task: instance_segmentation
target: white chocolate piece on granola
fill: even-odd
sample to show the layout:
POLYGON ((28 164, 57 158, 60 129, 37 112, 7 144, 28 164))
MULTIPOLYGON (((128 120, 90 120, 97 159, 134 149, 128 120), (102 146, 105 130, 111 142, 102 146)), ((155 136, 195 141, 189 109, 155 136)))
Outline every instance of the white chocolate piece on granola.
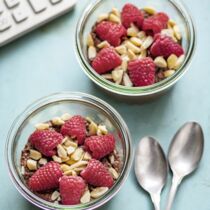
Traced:
POLYGON ((44 165, 48 163, 46 162, 48 162, 46 158, 41 158, 38 163, 41 165, 44 165))
POLYGON ((130 60, 133 60, 137 58, 136 54, 132 51, 133 50, 128 49, 127 54, 130 60))
POLYGON ((121 21, 120 17, 115 15, 116 14, 111 13, 109 16, 109 21, 116 23, 121 23, 121 21))
POLYGON ((90 191, 88 190, 86 190, 82 196, 80 200, 81 203, 84 204, 90 202, 90 197, 91 199, 90 195, 90 191))
MULTIPOLYGON (((122 80, 123 74, 124 71, 122 70, 114 70, 111 72, 112 76, 113 79, 116 84, 120 84, 122 80)), ((99 125, 98 128, 99 130, 99 125)))
POLYGON ((39 123, 35 125, 35 128, 38 130, 45 130, 49 129, 50 125, 47 123, 39 123))
POLYGON ((166 78, 172 76, 175 72, 175 70, 166 70, 168 71, 164 71, 163 73, 166 78))
POLYGON ((121 45, 115 48, 115 50, 121 55, 126 54, 127 53, 127 49, 125 45, 121 45))
POLYGON ((167 60, 168 68, 170 69, 174 69, 174 68, 176 65, 178 59, 176 55, 175 54, 171 54, 168 58, 167 60))
POLYGON ((177 40, 181 40, 182 38, 180 30, 178 26, 179 25, 175 25, 173 28, 174 34, 177 40))
POLYGON ((147 13, 151 15, 153 15, 157 12, 156 11, 154 8, 150 7, 144 7, 143 10, 147 13))
POLYGON ((58 191, 54 191, 51 196, 51 200, 53 201, 57 200, 60 196, 60 193, 58 191))
POLYGON ((37 170, 37 161, 30 159, 28 159, 27 162, 27 167, 28 169, 33 171, 36 170, 37 170))
POLYGON ((154 40, 152 36, 147 36, 143 43, 142 42, 141 48, 144 50, 149 48, 152 44, 154 40))
POLYGON ((162 68, 167 68, 167 63, 163 56, 159 56, 155 58, 154 62, 157 67, 162 68))
POLYGON ((107 47, 111 46, 110 45, 107 41, 104 41, 100 43, 96 46, 101 49, 107 47))
POLYGON ((136 37, 131 37, 130 40, 135 46, 140 47, 142 44, 142 40, 140 38, 136 37))
POLYGON ((127 48, 131 50, 136 54, 140 53, 141 51, 141 49, 135 45, 130 41, 126 41, 125 44, 127 48))
POLYGON ((108 134, 108 131, 105 125, 99 125, 97 131, 97 135, 104 135, 108 134))
POLYGON ((97 187, 93 189, 90 194, 92 198, 98 198, 105 194, 109 189, 108 187, 97 187))
POLYGON ((68 113, 64 113, 61 117, 62 120, 65 121, 69 120, 72 116, 68 113))
POLYGON ((92 157, 91 156, 89 152, 85 152, 84 157, 83 155, 83 160, 91 160, 92 157))
POLYGON ((72 159, 76 161, 79 161, 83 155, 84 154, 84 150, 80 147, 78 148, 77 148, 73 154, 71 156, 72 159))
POLYGON ((121 16, 120 12, 117 8, 113 7, 111 13, 112 13, 117 16, 120 17, 121 16))
POLYGON ((88 49, 88 57, 91 61, 92 60, 96 57, 97 53, 96 48, 94 46, 90 46, 88 49))
POLYGON ((102 22, 100 21, 107 20, 109 18, 109 14, 107 13, 103 13, 105 14, 102 14, 98 17, 97 22, 102 22))
POLYGON ((57 152, 59 157, 63 159, 67 158, 67 153, 63 146, 59 144, 57 147, 57 152))
POLYGON ((88 34, 87 39, 87 44, 90 48, 90 46, 94 46, 94 42, 93 38, 91 34, 88 34))
POLYGON ((127 29, 127 35, 132 37, 136 37, 139 31, 139 30, 133 23, 130 28, 127 29))
POLYGON ((96 123, 92 121, 89 125, 88 127, 89 129, 89 134, 92 135, 96 135, 98 127, 96 123))
POLYGON ((38 151, 36 150, 30 149, 30 153, 29 157, 34 160, 38 160, 42 158, 42 154, 38 151))
POLYGON ((114 79, 112 78, 112 74, 103 74, 101 76, 105 79, 110 80, 114 79))
POLYGON ((179 69, 180 67, 183 63, 185 59, 185 55, 180 55, 182 56, 178 57, 176 64, 174 67, 175 70, 179 69))
POLYGON ((127 87, 132 87, 133 85, 133 84, 130 79, 127 73, 124 73, 123 78, 123 84, 127 87))
POLYGON ((112 167, 111 168, 110 166, 109 171, 111 174, 114 180, 115 178, 115 180, 118 179, 119 175, 117 171, 112 167))
POLYGON ((56 117, 52 119, 52 124, 56 126, 60 126, 64 124, 65 123, 60 117, 56 117))
POLYGON ((62 163, 62 159, 59 157, 55 155, 53 156, 52 157, 52 158, 55 162, 60 163, 62 163))

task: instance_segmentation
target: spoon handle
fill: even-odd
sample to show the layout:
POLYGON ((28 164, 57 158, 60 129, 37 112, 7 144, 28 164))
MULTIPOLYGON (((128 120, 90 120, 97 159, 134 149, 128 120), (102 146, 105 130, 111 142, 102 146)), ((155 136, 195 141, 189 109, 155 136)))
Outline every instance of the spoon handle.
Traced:
POLYGON ((160 210, 160 193, 156 193, 158 194, 152 194, 150 195, 153 203, 154 205, 155 210, 160 210))
POLYGON ((175 175, 173 177, 172 184, 169 194, 167 203, 166 210, 171 210, 171 208, 173 204, 175 197, 178 187, 180 184, 182 180, 182 178, 175 175))

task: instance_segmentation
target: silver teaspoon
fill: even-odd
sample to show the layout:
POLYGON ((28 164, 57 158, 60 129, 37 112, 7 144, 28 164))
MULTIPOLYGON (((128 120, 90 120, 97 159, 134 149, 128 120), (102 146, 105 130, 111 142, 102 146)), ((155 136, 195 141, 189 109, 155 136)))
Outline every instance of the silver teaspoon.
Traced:
POLYGON ((201 159, 203 152, 204 143, 204 139, 203 132, 201 126, 197 123, 193 122, 189 122, 182 126, 175 135, 173 139, 169 149, 168 158, 171 170, 172 170, 173 174, 172 186, 170 191, 166 208, 166 210, 170 210, 172 206, 178 187, 180 184, 183 178, 193 172, 197 167, 201 159))
POLYGON ((155 208, 155 210, 160 210, 160 196, 162 189, 165 184, 167 178, 167 174, 168 170, 166 158, 162 149, 160 145, 156 140, 151 137, 144 137, 139 143, 139 144, 136 151, 135 158, 135 171, 136 177, 138 181, 142 188, 150 194, 153 203, 155 208))

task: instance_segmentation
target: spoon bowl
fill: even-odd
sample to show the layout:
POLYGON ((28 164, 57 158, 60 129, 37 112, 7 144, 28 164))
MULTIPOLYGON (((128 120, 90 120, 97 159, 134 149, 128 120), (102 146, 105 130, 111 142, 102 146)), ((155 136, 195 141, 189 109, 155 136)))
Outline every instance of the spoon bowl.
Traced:
POLYGON ((167 163, 165 155, 160 145, 154 138, 150 137, 144 137, 139 143, 139 144, 136 151, 135 162, 135 173, 138 181, 142 188, 149 193, 156 209, 158 210, 160 207, 160 194, 162 189, 166 182, 168 169, 167 167, 167 163))

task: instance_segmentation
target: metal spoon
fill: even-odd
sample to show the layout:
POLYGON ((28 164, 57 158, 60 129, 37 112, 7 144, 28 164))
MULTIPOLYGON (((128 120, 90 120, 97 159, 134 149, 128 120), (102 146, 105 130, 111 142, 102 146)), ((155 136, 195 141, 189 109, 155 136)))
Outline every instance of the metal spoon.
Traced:
POLYGON ((203 152, 204 143, 204 139, 203 132, 201 126, 197 123, 193 122, 189 122, 184 125, 178 131, 175 135, 170 146, 168 156, 170 167, 173 173, 173 177, 171 190, 170 191, 166 208, 166 210, 170 210, 172 206, 178 187, 180 184, 183 178, 193 172, 197 167, 201 159, 203 152))
POLYGON ((136 151, 135 162, 135 173, 138 181, 142 188, 150 194, 153 203, 155 208, 155 210, 160 210, 160 196, 162 189, 165 184, 167 178, 167 174, 168 170, 166 158, 162 149, 160 145, 156 140, 151 137, 144 137, 139 143, 138 147, 136 151))

